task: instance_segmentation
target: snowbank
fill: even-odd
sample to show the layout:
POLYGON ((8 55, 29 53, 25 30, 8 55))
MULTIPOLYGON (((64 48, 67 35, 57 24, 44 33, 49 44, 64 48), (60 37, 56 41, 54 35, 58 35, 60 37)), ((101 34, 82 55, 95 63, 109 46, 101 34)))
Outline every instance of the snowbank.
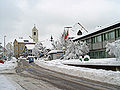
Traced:
POLYGON ((4 64, 0 63, 0 70, 6 70, 13 69, 17 66, 17 62, 15 61, 18 61, 14 58, 13 58, 9 61, 5 61, 4 64))
MULTIPOLYGON (((104 82, 120 86, 120 72, 118 71, 112 71, 108 70, 110 71, 99 69, 94 69, 79 67, 77 67, 65 65, 63 63, 71 62, 74 63, 74 62, 78 64, 78 63, 82 63, 81 61, 75 60, 68 60, 70 61, 66 60, 61 60, 57 59, 57 60, 48 61, 40 60, 36 60, 35 63, 44 68, 45 68, 59 72, 60 72, 70 75, 81 77, 89 79, 98 81, 103 82, 104 82)), ((102 60, 99 60, 97 61, 92 60, 88 62, 86 62, 88 65, 88 63, 91 64, 93 62, 94 61, 94 64, 97 63, 101 61, 101 65, 102 64, 105 62, 106 64, 110 62, 110 61, 114 62, 115 59, 108 59, 104 60, 103 59, 103 63, 102 60)), ((85 62, 83 62, 84 63, 85 65, 85 62)))
POLYGON ((91 59, 88 61, 81 61, 78 59, 70 60, 66 60, 61 63, 65 64, 69 64, 80 65, 120 65, 120 61, 116 60, 116 58, 105 58, 103 59, 91 59))

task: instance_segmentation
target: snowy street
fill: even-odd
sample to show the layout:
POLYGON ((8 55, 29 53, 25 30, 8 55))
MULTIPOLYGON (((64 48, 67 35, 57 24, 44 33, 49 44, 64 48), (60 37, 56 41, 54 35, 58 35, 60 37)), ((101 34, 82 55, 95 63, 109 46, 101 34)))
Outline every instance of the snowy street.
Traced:
MULTIPOLYGON (((36 79, 34 76, 30 75, 26 72, 22 72, 24 73, 21 73, 21 75, 13 74, 11 75, 6 73, 6 75, 4 72, 4 77, 7 78, 7 82, 9 82, 8 85, 6 83, 5 86, 7 88, 4 89, 3 87, 2 90, 60 90, 54 87, 50 84, 44 81, 36 79)), ((4 83, 3 84, 5 83, 5 79, 3 79, 4 83)))
POLYGON ((34 76, 33 76, 27 72, 22 69, 25 69, 26 67, 27 66, 23 67, 24 66, 20 67, 20 71, 17 73, 16 74, 15 68, 17 65, 16 59, 14 57, 14 59, 10 61, 6 61, 5 64, 0 64, 0 90, 36 90, 34 89, 39 90, 60 90, 58 89, 52 85, 48 83, 45 81, 38 79, 34 76))
MULTIPOLYGON (((68 61, 66 60, 60 60, 44 61, 43 59, 35 60, 35 63, 27 63, 29 62, 25 60, 27 59, 21 59, 17 65, 16 59, 14 59, 12 60, 5 63, 7 64, 1 64, 0 80, 0 84, 1 90, 40 90, 57 90, 61 89, 74 90, 82 89, 83 90, 107 90, 109 89, 114 90, 118 90, 120 89, 119 84, 117 85, 118 81, 119 83, 118 75, 119 77, 119 72, 117 72, 101 70, 94 69, 94 70, 86 68, 86 69, 84 68, 69 66, 62 64, 64 63, 68 63, 68 61), (101 79, 102 75, 100 76, 99 77, 98 70, 100 74, 102 73, 104 77, 106 77, 109 81, 110 83, 106 83, 105 80, 107 79, 103 78, 103 82, 99 81, 100 78, 101 79), (9 67, 11 68, 6 68, 3 66, 8 65, 5 67, 9 67), (94 76, 95 79, 91 80, 94 76), (115 79, 115 75, 116 77, 118 80, 115 79), (111 79, 112 78, 114 79, 110 81, 110 79, 111 79), (112 81, 116 80, 115 83, 112 81), (82 76, 80 76, 80 75, 84 75, 84 77, 82 76), (79 74, 79 75, 78 77, 77 74, 79 74), (92 78, 87 78, 90 77, 92 78), (104 71, 104 75, 103 73, 104 71), (90 75, 94 75, 92 76, 90 75), (110 76, 112 77, 110 78, 110 76), (96 80, 97 78, 98 80, 96 80), (78 70, 79 69, 81 70, 78 70)), ((69 63, 77 63, 77 65, 79 61, 75 60, 69 60, 69 63)), ((92 62, 91 60, 90 62, 86 62, 87 64, 92 62)), ((103 61, 106 63, 108 63, 104 61, 106 60, 103 61)), ((97 63, 99 61, 98 59, 97 63)), ((85 62, 84 63, 85 65, 85 62)))
MULTIPOLYGON (((55 88, 55 86, 57 90, 57 88, 61 89, 74 90, 80 89, 85 90, 94 90, 99 89, 103 90, 108 89, 117 89, 118 87, 116 86, 104 83, 100 83, 96 81, 92 81, 84 78, 81 78, 75 77, 61 73, 60 73, 53 71, 52 71, 48 69, 43 68, 33 63, 30 63, 30 64, 24 60, 21 60, 18 65, 19 67, 16 68, 17 72, 20 76, 26 77, 30 77, 36 79, 40 82, 42 81, 40 80, 44 81, 52 86, 52 88, 55 88)), ((23 85, 24 89, 25 88, 27 87, 23 85)), ((37 86, 37 88, 42 88, 38 86, 37 86)), ((48 87, 48 85, 45 86, 48 87)), ((28 87, 27 89, 29 89, 28 87)))

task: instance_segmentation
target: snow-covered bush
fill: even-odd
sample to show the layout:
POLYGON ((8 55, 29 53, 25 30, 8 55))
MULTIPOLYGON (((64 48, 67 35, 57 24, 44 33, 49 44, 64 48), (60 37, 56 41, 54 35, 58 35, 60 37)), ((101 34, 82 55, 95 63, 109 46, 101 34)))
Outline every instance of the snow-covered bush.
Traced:
POLYGON ((90 59, 89 55, 85 55, 84 57, 84 61, 89 61, 90 59))
POLYGON ((120 40, 116 40, 115 42, 109 43, 107 41, 106 48, 106 53, 107 51, 109 55, 113 55, 118 59, 116 60, 120 60, 120 40))

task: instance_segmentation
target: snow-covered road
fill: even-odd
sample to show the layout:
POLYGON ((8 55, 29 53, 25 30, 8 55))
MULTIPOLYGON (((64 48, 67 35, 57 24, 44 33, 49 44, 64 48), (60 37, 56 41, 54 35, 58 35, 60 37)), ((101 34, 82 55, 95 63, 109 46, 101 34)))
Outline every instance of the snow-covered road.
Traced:
POLYGON ((16 70, 15 67, 17 66, 17 62, 15 61, 17 61, 14 57, 14 59, 10 61, 6 61, 4 64, 0 64, 0 68, 1 66, 0 71, 0 90, 60 90, 52 85, 51 84, 39 79, 36 79, 34 75, 33 77, 31 73, 30 75, 27 71, 25 71, 26 66, 23 67, 23 66, 19 69, 21 69, 20 72, 16 73, 15 70, 16 70))
POLYGON ((13 74, 14 76, 15 72, 15 67, 17 66, 17 62, 15 61, 18 61, 14 58, 13 57, 11 61, 5 61, 5 63, 4 64, 0 63, 0 90, 25 90, 23 89, 22 88, 22 87, 12 80, 10 79, 13 74))
POLYGON ((120 61, 115 61, 114 57, 113 59, 109 59, 109 58, 107 59, 103 59, 103 62, 102 59, 97 60, 93 59, 95 60, 91 60, 87 62, 88 61, 84 62, 86 61, 81 62, 80 60, 58 60, 60 59, 49 61, 45 61, 42 59, 36 60, 35 63, 40 66, 48 69, 63 73, 70 75, 81 77, 93 80, 107 83, 116 85, 120 86, 120 71, 114 71, 108 70, 110 71, 99 69, 94 69, 79 67, 64 65, 64 63, 68 63, 81 64, 109 64, 109 65, 113 64, 116 65, 114 64, 120 65, 120 61))
MULTIPOLYGON (((93 80, 107 83, 120 86, 120 71, 108 71, 100 69, 94 69, 79 67, 77 67, 65 65, 63 65, 67 63, 82 64, 107 64, 111 65, 112 64, 116 65, 120 65, 120 63, 119 61, 115 61, 114 57, 113 59, 99 60, 93 60, 86 62, 82 62, 79 60, 58 60, 60 59, 49 61, 45 61, 42 59, 36 60, 35 63, 40 66, 48 69, 63 73, 70 75, 75 76, 81 77, 93 80)), ((39 90, 44 88, 50 88, 50 87, 54 88, 49 84, 41 80, 42 81, 39 81, 33 78, 20 76, 15 73, 15 69, 14 69, 17 65, 16 59, 14 57, 13 60, 5 62, 5 64, 0 64, 0 89, 5 90, 22 90, 30 88, 30 89, 34 88, 38 88, 39 86, 39 90), (3 82, 4 81, 6 82, 3 82), (34 82, 31 82, 32 81, 34 82)), ((26 71, 21 72, 25 75, 28 74, 26 71)))

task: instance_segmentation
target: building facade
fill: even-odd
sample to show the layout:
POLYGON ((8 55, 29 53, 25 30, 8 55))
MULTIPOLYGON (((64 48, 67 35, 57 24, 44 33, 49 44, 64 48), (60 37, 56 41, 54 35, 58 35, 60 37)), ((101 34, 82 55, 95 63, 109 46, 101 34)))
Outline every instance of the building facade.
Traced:
POLYGON ((33 53, 33 48, 36 46, 33 44, 26 44, 24 50, 24 55, 25 57, 30 56, 34 56, 33 53))
POLYGON ((108 55, 108 53, 106 53, 106 48, 105 47, 107 43, 108 42, 112 42, 116 40, 120 39, 120 23, 118 23, 113 25, 112 25, 105 28, 101 29, 98 31, 88 34, 84 36, 82 36, 73 40, 74 41, 86 41, 89 46, 89 50, 90 50, 89 54, 91 58, 102 58, 115 57, 113 56, 108 55))
POLYGON ((16 58, 24 54, 25 45, 32 44, 33 44, 34 46, 35 42, 31 42, 27 39, 17 39, 19 40, 15 39, 13 45, 14 43, 14 54, 16 58))

